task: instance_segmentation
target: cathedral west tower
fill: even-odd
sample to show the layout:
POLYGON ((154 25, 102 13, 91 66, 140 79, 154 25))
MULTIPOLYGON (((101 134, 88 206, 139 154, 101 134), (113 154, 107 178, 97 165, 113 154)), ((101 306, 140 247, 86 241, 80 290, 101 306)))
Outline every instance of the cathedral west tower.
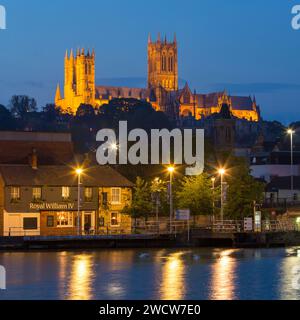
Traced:
POLYGON ((61 107, 64 112, 69 112, 76 113, 78 107, 82 104, 88 104, 96 107, 96 102, 95 98, 96 94, 95 75, 95 52, 90 53, 89 50, 85 55, 84 49, 80 50, 77 50, 76 56, 73 55, 73 51, 72 50, 69 57, 66 51, 65 62, 65 70, 64 93, 64 98, 61 97, 60 87, 58 85, 55 100, 55 104, 60 107, 61 107))

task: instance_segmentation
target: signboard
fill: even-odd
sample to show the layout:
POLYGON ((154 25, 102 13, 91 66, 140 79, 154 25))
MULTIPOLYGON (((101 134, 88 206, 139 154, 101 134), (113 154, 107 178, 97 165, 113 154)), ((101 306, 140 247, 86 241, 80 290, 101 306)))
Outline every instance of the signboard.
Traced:
POLYGON ((253 230, 253 218, 245 218, 244 221, 244 231, 247 232, 252 232, 253 230))
POLYGON ((176 220, 186 221, 190 220, 190 209, 179 209, 181 210, 176 210, 176 220))
POLYGON ((261 223, 262 222, 261 219, 261 211, 255 211, 255 220, 254 224, 255 228, 255 232, 261 232, 262 228, 261 223))
POLYGON ((43 202, 41 203, 30 203, 29 205, 29 209, 34 210, 73 210, 76 208, 75 203, 71 202, 65 203, 56 203, 58 202, 50 203, 43 202))

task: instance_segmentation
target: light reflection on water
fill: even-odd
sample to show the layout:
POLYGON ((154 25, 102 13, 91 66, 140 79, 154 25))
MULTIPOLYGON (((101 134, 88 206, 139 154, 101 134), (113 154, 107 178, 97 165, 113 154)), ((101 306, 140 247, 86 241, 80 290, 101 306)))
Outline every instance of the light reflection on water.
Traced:
POLYGON ((94 277, 92 255, 88 254, 82 254, 76 255, 73 259, 70 281, 68 283, 68 300, 89 300, 93 298, 92 292, 92 288, 94 277))
POLYGON ((160 294, 160 300, 180 300, 184 299, 185 295, 185 264, 182 258, 185 252, 176 252, 169 255, 166 259, 166 261, 162 267, 162 274, 160 294))
POLYGON ((186 299, 223 299, 227 300, 238 299, 300 299, 300 291, 292 288, 293 276, 292 271, 294 267, 300 265, 299 247, 289 249, 192 249, 186 250, 164 249, 156 250, 144 249, 88 251, 82 252, 39 252, 17 253, 0 253, 0 265, 5 265, 7 272, 7 291, 0 291, 0 299, 77 299, 81 300, 96 299, 161 299, 166 300, 173 299, 177 300, 186 299))
POLYGON ((212 271, 211 292, 210 299, 215 300, 233 300, 235 297, 235 285, 236 269, 235 271, 236 265, 236 259, 231 256, 234 250, 225 250, 220 253, 220 257, 217 260, 212 266, 212 271))

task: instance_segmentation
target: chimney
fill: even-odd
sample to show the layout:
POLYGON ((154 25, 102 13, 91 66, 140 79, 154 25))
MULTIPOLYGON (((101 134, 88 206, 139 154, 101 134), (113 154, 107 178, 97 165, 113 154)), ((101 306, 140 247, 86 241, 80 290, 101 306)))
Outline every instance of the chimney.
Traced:
POLYGON ((33 168, 31 169, 37 170, 38 168, 38 162, 37 153, 36 149, 32 149, 32 152, 29 157, 29 165, 33 168))

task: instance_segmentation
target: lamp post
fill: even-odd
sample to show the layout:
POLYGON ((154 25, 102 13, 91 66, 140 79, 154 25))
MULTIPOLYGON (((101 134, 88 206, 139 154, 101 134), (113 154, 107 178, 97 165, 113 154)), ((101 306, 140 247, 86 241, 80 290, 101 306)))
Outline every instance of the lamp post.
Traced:
POLYGON ((215 216, 215 196, 214 198, 215 192, 215 179, 216 181, 215 177, 213 177, 211 178, 212 184, 212 190, 213 202, 212 200, 213 204, 212 202, 213 206, 213 222, 214 224, 215 216))
POLYGON ((175 170, 176 169, 172 166, 169 166, 168 169, 168 171, 170 175, 169 190, 170 206, 170 235, 172 232, 172 226, 173 210, 173 197, 172 186, 173 178, 173 174, 175 170))
POLYGON ((221 221, 223 225, 224 215, 224 188, 223 183, 224 185, 223 178, 225 173, 225 169, 221 168, 222 169, 218 169, 220 170, 218 171, 221 178, 221 221))
POLYGON ((290 142, 291 162, 290 168, 291 182, 290 186, 291 190, 291 201, 293 201, 294 185, 293 167, 293 135, 295 132, 294 130, 290 129, 289 128, 287 132, 290 136, 290 142))
POLYGON ((80 235, 80 192, 81 180, 81 176, 83 172, 84 171, 80 168, 77 168, 76 171, 77 176, 78 180, 78 191, 77 208, 77 233, 79 237, 80 235))
POLYGON ((159 177, 155 178, 152 185, 152 189, 154 197, 155 203, 156 221, 157 227, 159 230, 159 202, 160 184, 161 182, 159 178, 157 178, 159 177))

